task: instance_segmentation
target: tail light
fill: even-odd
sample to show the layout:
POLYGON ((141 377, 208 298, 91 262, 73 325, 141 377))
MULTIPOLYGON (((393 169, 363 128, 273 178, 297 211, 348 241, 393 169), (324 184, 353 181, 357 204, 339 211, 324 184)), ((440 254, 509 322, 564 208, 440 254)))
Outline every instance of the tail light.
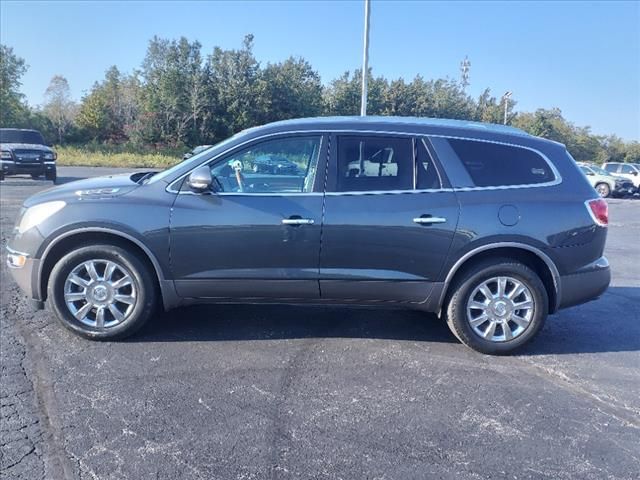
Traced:
POLYGON ((608 226, 608 205, 606 201, 601 198, 593 199, 586 202, 587 208, 592 218, 597 225, 604 227, 608 226))

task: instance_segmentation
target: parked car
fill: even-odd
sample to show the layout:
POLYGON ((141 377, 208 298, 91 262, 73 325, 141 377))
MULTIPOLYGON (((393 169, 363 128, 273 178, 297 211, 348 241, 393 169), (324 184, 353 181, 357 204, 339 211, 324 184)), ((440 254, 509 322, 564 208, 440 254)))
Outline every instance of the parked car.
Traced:
POLYGON ((606 198, 610 196, 619 196, 632 195, 635 191, 634 185, 627 179, 614 176, 605 170, 595 165, 579 162, 578 164, 590 183, 602 198, 606 198))
POLYGON ((275 175, 298 175, 301 173, 297 164, 280 155, 261 155, 253 159, 252 164, 252 171, 255 173, 267 173, 275 175))
POLYGON ((211 145, 202 145, 196 147, 190 151, 185 153, 183 156, 183 160, 185 160, 199 154, 208 149, 211 148, 211 145))
POLYGON ((640 192, 640 166, 632 163, 612 162, 608 162, 603 164, 602 168, 613 175, 617 177, 625 178, 631 181, 638 192, 640 192))
POLYGON ((42 176, 55 183, 56 177, 56 152, 47 145, 41 133, 35 130, 4 128, 0 128, 0 180, 3 180, 6 176, 22 174, 28 174, 35 179, 42 176))
POLYGON ((610 267, 603 254, 608 224, 607 202, 598 196, 563 145, 509 127, 457 121, 374 117, 340 117, 283 121, 247 130, 165 171, 85 179, 39 193, 26 200, 8 248, 8 264, 15 280, 39 308, 45 299, 65 327, 86 338, 104 340, 130 336, 152 317, 156 304, 168 309, 194 303, 223 302, 366 305, 374 308, 403 307, 440 314, 458 339, 477 351, 494 354, 509 352, 533 339, 550 313, 597 298, 609 287, 610 267), (281 153, 304 164, 297 177, 263 174, 257 183, 242 171, 251 158, 281 153), (383 150, 393 150, 394 176, 366 169, 364 175, 350 176, 350 165, 383 150))

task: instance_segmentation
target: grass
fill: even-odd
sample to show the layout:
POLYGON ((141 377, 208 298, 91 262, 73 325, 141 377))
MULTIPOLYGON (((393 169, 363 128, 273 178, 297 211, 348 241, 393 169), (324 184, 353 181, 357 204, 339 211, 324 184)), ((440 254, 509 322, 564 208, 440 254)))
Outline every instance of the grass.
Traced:
POLYGON ((81 147, 75 146, 57 146, 55 149, 58 155, 57 160, 58 165, 65 166, 89 166, 112 167, 135 168, 158 168, 163 169, 172 166, 182 160, 180 153, 171 151, 165 152, 142 152, 128 151, 121 149, 112 149, 104 147, 86 146, 81 147))

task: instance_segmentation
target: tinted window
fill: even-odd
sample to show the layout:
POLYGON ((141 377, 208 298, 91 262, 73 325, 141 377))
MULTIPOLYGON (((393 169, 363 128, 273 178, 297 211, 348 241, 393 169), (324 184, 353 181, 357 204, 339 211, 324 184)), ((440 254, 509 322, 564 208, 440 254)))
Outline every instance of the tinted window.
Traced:
POLYGON ((454 139, 448 139, 449 143, 467 171, 476 186, 484 187, 538 184, 553 181, 555 177, 550 167, 542 157, 532 150, 506 145, 486 142, 454 139))
POLYGON ((616 164, 608 164, 604 167, 606 171, 616 173, 618 169, 618 165, 616 164))
POLYGON ((316 173, 321 141, 320 135, 312 137, 295 137, 272 140, 255 144, 234 154, 220 162, 216 162, 212 167, 212 173, 218 181, 220 191, 229 192, 256 193, 299 193, 312 191, 316 173))
POLYGON ((354 137, 342 136, 338 138, 337 155, 337 191, 370 191, 407 190, 413 189, 413 152, 411 139, 407 139, 387 137, 354 137))
POLYGON ((4 129, 0 129, 0 143, 16 143, 31 144, 44 145, 45 142, 42 136, 38 131, 28 130, 4 129))
POLYGON ((631 174, 636 171, 631 165, 622 165, 620 169, 620 173, 625 174, 631 174))

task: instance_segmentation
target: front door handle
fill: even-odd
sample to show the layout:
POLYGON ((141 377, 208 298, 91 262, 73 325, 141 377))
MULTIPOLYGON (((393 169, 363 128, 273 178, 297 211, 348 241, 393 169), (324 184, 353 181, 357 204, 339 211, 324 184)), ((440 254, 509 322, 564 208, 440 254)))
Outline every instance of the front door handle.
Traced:
POLYGON ((435 217, 428 215, 423 215, 415 218, 414 217, 413 222, 418 224, 425 225, 437 224, 446 222, 446 218, 440 217, 435 217))
POLYGON ((291 217, 293 218, 282 219, 282 224, 285 225, 293 226, 306 225, 311 225, 315 224, 313 219, 291 217))

